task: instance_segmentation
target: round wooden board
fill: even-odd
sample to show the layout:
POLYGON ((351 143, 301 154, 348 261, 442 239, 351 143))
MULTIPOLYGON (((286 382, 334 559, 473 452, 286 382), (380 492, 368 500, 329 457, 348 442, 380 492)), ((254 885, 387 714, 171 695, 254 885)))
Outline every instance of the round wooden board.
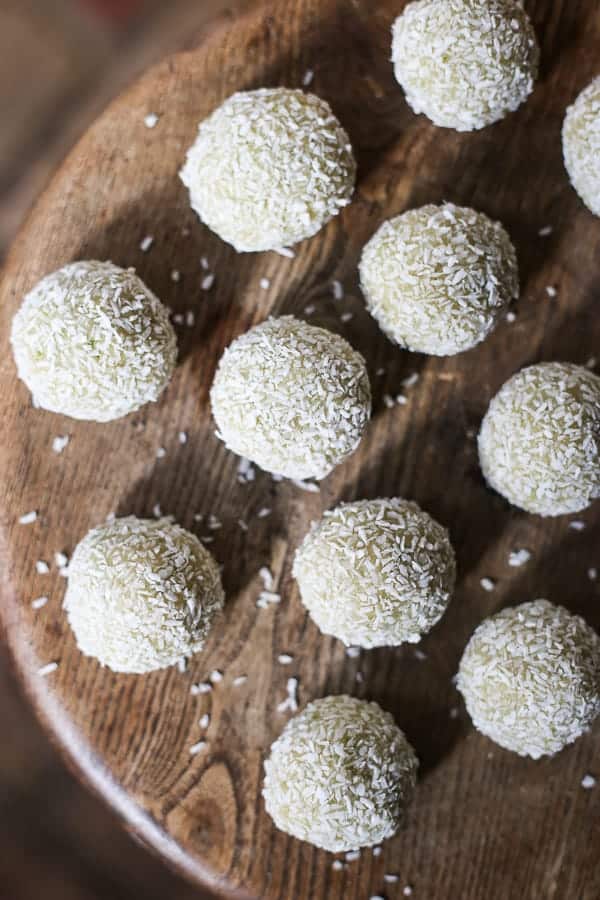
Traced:
POLYGON ((394 899, 410 883, 415 898, 598 898, 599 793, 579 786, 586 771, 599 773, 600 729, 553 759, 531 762, 506 753, 472 730, 452 683, 462 649, 480 619, 507 604, 543 596, 566 605, 600 627, 599 591, 586 572, 598 564, 599 503, 584 515, 585 531, 569 529, 569 519, 543 520, 510 508, 486 488, 479 473, 473 436, 490 398, 508 376, 525 364, 554 358, 584 363, 599 347, 596 295, 600 282, 600 223, 583 207, 569 185, 561 161, 560 130, 565 107, 596 73, 600 18, 595 0, 537 0, 528 4, 542 45, 542 76, 529 103, 503 122, 473 135, 439 130, 409 111, 389 64, 390 25, 404 3, 361 0, 297 0, 256 9, 197 49, 172 57, 154 69, 106 111, 67 159, 34 211, 9 256, 1 294, 0 404, 4 433, 1 449, 2 620, 16 667, 41 717, 81 773, 155 849, 198 881, 230 897, 365 900, 375 893, 394 899), (265 85, 301 85, 307 69, 315 70, 311 89, 328 99, 350 133, 359 161, 359 186, 353 205, 289 260, 273 253, 238 255, 197 222, 176 172, 201 120, 233 91, 265 85), (124 420, 104 425, 77 422, 32 409, 26 389, 17 381, 8 343, 10 320, 25 292, 44 274, 80 257, 134 265, 151 288, 178 313, 195 312, 195 325, 179 327, 181 365, 161 401, 124 420), (208 404, 209 386, 222 349, 236 336, 271 313, 295 313, 344 334, 367 357, 375 398, 373 420, 359 450, 312 494, 260 472, 251 484, 237 482, 238 461, 215 437, 208 404), (61 608, 65 582, 56 573, 36 575, 35 562, 67 550, 110 513, 151 515, 155 504, 187 527, 215 539, 210 548, 225 566, 226 615, 184 674, 175 668, 143 677, 118 676, 79 654, 61 608), (263 757, 290 715, 277 711, 290 676, 299 677, 299 703, 337 691, 375 699, 393 713, 422 758, 421 781, 408 824, 375 859, 370 850, 335 872, 329 855, 274 831, 260 797, 263 757), (290 571, 293 553, 312 519, 340 500, 384 495, 412 497, 450 528, 460 567, 456 596, 442 621, 418 648, 380 649, 349 659, 340 643, 320 635, 303 611, 290 571), (384 219, 412 206, 445 199, 473 206, 505 222, 517 245, 523 284, 515 322, 503 322, 483 346, 453 359, 432 359, 402 352, 388 342, 365 312, 355 272, 362 245, 384 219), (274 571, 282 605, 262 610, 255 607, 263 564, 274 571), (189 688, 217 667, 225 678, 208 696, 192 697, 189 688), (207 751, 191 757, 189 747, 203 736, 197 721, 205 711, 211 714, 207 751), (211 291, 201 291, 201 257, 206 255, 217 278, 211 291), (510 550, 524 547, 533 553, 521 569, 506 564, 510 550), (193 516, 215 514, 224 526, 210 533, 193 516), (388 409, 383 396, 402 392, 408 403, 388 409), (346 297, 336 301, 330 289, 334 278, 344 282, 346 297), (51 450, 56 435, 72 439, 60 456, 51 450), (150 111, 161 116, 156 129, 145 129, 143 118, 150 111), (43 680, 37 668, 57 660, 58 670, 43 680), (21 513, 39 510, 35 524, 18 525, 21 513), (36 613, 30 601, 46 593, 50 602, 36 613), (483 575, 498 580, 491 594, 479 586, 483 575), (401 381, 415 371, 420 381, 405 391, 401 381), (145 234, 155 237, 149 253, 139 249, 145 234), (276 661, 282 651, 295 657, 287 668, 276 661), (398 884, 383 883, 384 872, 400 875, 398 884))

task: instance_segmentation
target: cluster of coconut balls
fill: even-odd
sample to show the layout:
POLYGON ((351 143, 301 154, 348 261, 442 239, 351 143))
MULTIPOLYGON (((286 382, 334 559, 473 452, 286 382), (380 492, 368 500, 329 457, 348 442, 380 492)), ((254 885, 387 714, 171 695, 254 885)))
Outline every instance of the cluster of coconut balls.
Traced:
MULTIPOLYGON (((301 91, 278 88, 234 94, 203 122, 180 175, 200 220, 239 251, 279 250, 315 234, 352 199, 357 168, 348 136, 325 100, 301 91)), ((107 422, 158 399, 175 370, 177 347, 167 310, 135 273, 107 262, 81 261, 48 275, 28 294, 13 321, 12 343, 19 374, 39 407, 81 419, 107 422)), ((371 392, 364 358, 341 337, 288 316, 267 320, 236 339, 220 359, 210 397, 219 436, 229 449, 276 475, 295 479, 324 478, 357 448, 370 419, 371 392)), ((196 537, 168 520, 127 518, 105 523, 82 539, 72 558, 65 607, 80 649, 115 671, 141 673, 168 666, 200 650, 225 600, 218 565, 196 537)), ((446 529, 413 502, 394 498, 343 503, 316 522, 295 554, 293 569, 303 603, 319 629, 349 645, 367 648, 417 642, 443 615, 455 589, 455 555, 446 529)), ((383 224, 363 249, 359 276, 368 309, 391 340, 409 350, 444 356, 469 350, 487 337, 519 292, 516 252, 504 227, 481 212, 447 203, 410 210, 383 224)), ((414 788, 418 763, 413 749, 390 716, 374 704, 339 695, 314 702, 292 720, 273 746, 265 767, 264 798, 277 827, 333 852, 379 843, 397 830, 414 788)), ((600 639, 582 619, 541 599, 502 612, 479 625, 464 653, 457 681, 475 726, 505 748, 534 757, 555 753, 588 729, 600 711, 600 639)), ((462 131, 483 128, 516 109, 533 90, 539 53, 531 23, 518 0, 414 0, 394 24, 392 54, 396 75, 412 108, 437 125, 462 131)), ((513 505, 545 517, 583 510, 600 494, 600 378, 576 365, 556 362, 530 366, 510 378, 491 402, 479 434, 479 458, 486 480, 513 505)), ((572 183, 592 212, 600 214, 600 82, 586 88, 566 114, 563 132, 564 158, 572 183)))

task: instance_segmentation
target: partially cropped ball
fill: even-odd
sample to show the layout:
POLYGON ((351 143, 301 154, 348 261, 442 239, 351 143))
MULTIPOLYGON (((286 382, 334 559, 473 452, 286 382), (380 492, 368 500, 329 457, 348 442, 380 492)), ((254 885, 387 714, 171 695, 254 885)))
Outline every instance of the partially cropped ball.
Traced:
POLYGON ((556 753, 588 731, 600 710, 600 638, 582 618, 544 600, 536 600, 501 612, 484 621, 476 630, 466 648, 461 661, 457 683, 475 726, 484 734, 506 749, 535 758, 556 753))
POLYGON ((272 744, 270 756, 266 761, 263 794, 267 811, 279 829, 331 852, 349 851, 379 843, 397 831, 414 791, 418 762, 413 749, 390 715, 376 704, 342 695, 328 697, 309 704, 304 711, 290 721, 279 738, 272 744))
POLYGON ((211 404, 219 435, 231 451, 251 460, 267 471, 294 479, 323 478, 356 449, 370 416, 371 402, 370 387, 364 359, 341 336, 289 316, 267 320, 236 339, 225 352, 220 362, 211 391, 211 404))
POLYGON ((214 620, 224 602, 219 569, 214 559, 194 535, 166 519, 156 520, 138 519, 132 516, 115 520, 90 531, 78 545, 70 562, 65 608, 80 650, 117 672, 143 673, 171 665, 201 649, 214 620))
POLYGON ((564 121, 562 135, 564 162, 573 186, 587 207, 596 215, 600 215, 600 76, 591 82, 579 95, 575 101, 568 109, 564 121))
POLYGON ((441 356, 452 355, 469 349, 481 342, 492 330, 512 299, 518 296, 519 284, 516 254, 510 238, 501 224, 476 211, 447 203, 440 206, 430 205, 408 211, 384 223, 365 246, 360 263, 361 286, 370 312, 390 339, 409 350, 441 356))
POLYGON ((170 379, 176 363, 177 353, 176 337, 166 309, 132 269, 124 270, 109 262, 84 261, 70 264, 43 278, 25 298, 13 320, 11 339, 19 376, 30 390, 36 406, 78 419, 104 422, 121 417, 158 398, 170 379))
POLYGON ((513 504, 529 512, 547 516, 553 516, 577 512, 586 508, 600 493, 600 378, 585 368, 567 363, 543 363, 523 369, 506 382, 491 402, 481 427, 478 441, 480 465, 488 483, 513 504))
POLYGON ((190 149, 181 176, 190 193, 191 205, 204 223, 238 251, 257 251, 278 249, 312 236, 350 202, 355 186, 356 166, 348 136, 325 101, 312 94, 276 87, 234 94, 200 125, 198 137, 190 149))
POLYGON ((522 104, 530 94, 537 76, 539 49, 530 20, 519 0, 416 0, 407 5, 393 26, 392 58, 396 77, 405 92, 407 101, 415 113, 424 113, 435 125, 465 131, 482 128, 503 118, 522 104))
POLYGON ((455 558, 447 531, 414 503, 401 499, 381 499, 343 504, 324 514, 323 519, 315 524, 296 553, 293 573, 299 584, 302 601, 322 632, 335 636, 347 644, 369 648, 418 641, 442 616, 451 597, 455 581, 455 558))

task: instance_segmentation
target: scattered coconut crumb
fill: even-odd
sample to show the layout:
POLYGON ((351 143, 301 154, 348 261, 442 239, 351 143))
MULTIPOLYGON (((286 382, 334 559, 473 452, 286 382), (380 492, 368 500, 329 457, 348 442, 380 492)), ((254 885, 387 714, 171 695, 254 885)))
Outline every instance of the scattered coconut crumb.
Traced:
POLYGON ((201 281, 200 287, 204 291, 209 291, 212 287, 215 281, 215 275, 212 273, 208 273, 201 281))
POLYGON ((298 678, 288 678, 286 687, 287 695, 285 700, 278 704, 277 709, 280 712, 284 712, 288 710, 295 713, 298 709, 297 691, 298 689, 298 678))
POLYGON ((210 723, 210 716, 208 713, 204 713, 199 720, 199 727, 204 729, 208 728, 208 727, 210 723))
POLYGON ((161 507, 159 503, 156 503, 153 507, 153 508, 152 512, 154 517, 158 519, 162 517, 162 512, 161 507))
POLYGON ((391 884, 397 883, 399 880, 399 876, 395 874, 385 873, 383 877, 384 882, 391 884))
POLYGON ((152 246, 154 242, 154 237, 151 235, 147 235, 141 240, 139 247, 142 252, 148 252, 152 246))
POLYGON ((361 671, 357 671, 355 675, 355 681, 360 684, 362 684, 364 680, 364 676, 362 672, 361 671))
POLYGON ((222 523, 213 513, 209 516, 208 527, 210 531, 218 530, 222 528, 222 523))
POLYGON ((492 592, 495 588, 495 581, 488 577, 483 577, 480 581, 481 586, 485 591, 492 592))
POLYGON ((314 313, 316 308, 314 304, 309 304, 304 308, 304 312, 306 315, 310 316, 314 313))
POLYGON ((58 454, 62 453, 67 446, 71 438, 67 435, 62 436, 58 436, 54 437, 52 444, 52 449, 54 453, 58 454))
POLYGON ((511 551, 508 558, 508 565, 512 567, 519 567, 527 563, 531 557, 531 552, 523 548, 522 549, 511 551))
POLYGON ((401 381, 402 386, 406 389, 413 387, 419 380, 419 375, 417 372, 413 372, 408 376, 401 381))
POLYGON ((546 237, 553 233, 553 227, 548 225, 543 227, 539 229, 538 234, 541 237, 546 237))
POLYGON ((352 319, 354 314, 351 312, 346 312, 342 314, 341 313, 340 320, 342 323, 346 323, 352 319))
POLYGON ((385 374, 386 370, 384 367, 380 367, 376 370, 375 375, 378 376, 382 376, 385 374))
POLYGON ((187 661, 185 657, 181 657, 177 662, 177 667, 179 672, 183 674, 186 670, 187 666, 187 661))
POLYGON ((242 457, 239 462, 237 472, 237 479, 239 483, 247 483, 255 481, 255 469, 250 460, 242 457))
POLYGON ((305 72, 302 78, 302 85, 305 87, 309 86, 312 82, 314 78, 314 70, 309 68, 305 72))
POLYGON ((37 574, 43 575, 48 574, 50 570, 48 563, 42 560, 37 560, 35 566, 37 574))
POLYGON ((557 295, 557 290, 554 286, 548 285, 545 289, 547 295, 551 298, 555 298, 557 295))
POLYGON ((45 606, 49 598, 46 596, 42 596, 35 599, 31 602, 31 605, 34 610, 38 610, 45 606))
POLYGON ((202 269, 206 271, 208 271, 210 267, 210 264, 206 256, 202 256, 200 260, 200 264, 202 269))
POLYGON ((360 858, 360 851, 356 850, 352 851, 350 851, 345 854, 345 858, 347 862, 351 862, 356 861, 360 858))
POLYGON ((346 648, 346 655, 351 658, 355 658, 359 657, 361 652, 361 648, 356 646, 351 646, 346 648))
POLYGON ((174 315, 173 316, 173 322, 177 325, 183 325, 184 323, 184 318, 183 314, 179 313, 178 313, 174 315))
POLYGON ((212 692, 212 685, 207 682, 202 682, 204 683, 192 684, 190 688, 190 694, 193 696, 205 694, 212 692))
POLYGON ((155 113, 148 113, 144 118, 144 123, 147 128, 151 129, 155 128, 159 121, 159 116, 155 113))
POLYGON ((38 673, 41 677, 45 677, 55 672, 58 668, 58 662, 50 662, 43 666, 38 669, 38 673))
POLYGON ((68 556, 64 553, 59 551, 54 554, 55 565, 60 568, 65 568, 68 564, 68 556))
POLYGON ((403 895, 407 897, 412 895, 413 891, 413 889, 410 885, 406 885, 403 889, 403 895))
POLYGON ((208 742, 204 741, 199 741, 192 745, 189 751, 191 755, 195 755, 199 753, 206 748, 208 742))
POLYGON ((270 516, 272 511, 271 508, 266 507, 264 507, 259 510, 256 516, 261 519, 270 516))
POLYGON ((209 544, 213 542, 214 542, 214 536, 208 535, 204 535, 206 536, 201 536, 200 540, 204 543, 209 544))
POLYGON ((344 288, 342 284, 339 280, 333 280, 331 287, 334 300, 338 301, 343 299, 345 294, 344 288))
POLYGON ((193 327, 195 323, 195 314, 193 310, 188 310, 185 315, 185 323, 187 327, 193 327))
POLYGON ((370 899, 371 900, 385 900, 385 898, 381 895, 372 895, 370 899))
POLYGON ((597 782, 596 778, 590 774, 586 774, 581 781, 581 785, 584 789, 589 790, 595 787, 597 782))
POLYGON ((242 675, 235 677, 233 680, 233 685, 236 686, 240 686, 246 683, 248 676, 246 675, 242 675))
POLYGON ((257 607, 263 609, 267 608, 270 605, 276 605, 281 602, 281 598, 280 594, 271 591, 263 590, 260 594, 256 604, 257 607))
POLYGON ((284 257, 289 258, 295 258, 295 252, 291 248, 285 247, 280 248, 276 248, 274 252, 284 257))
POLYGON ((219 683, 223 681, 223 673, 218 670, 213 670, 209 676, 209 680, 213 685, 219 683))
POLYGON ((408 401, 407 400, 406 396, 402 394, 398 394, 395 399, 395 403, 398 405, 406 405, 408 401))
POLYGON ((301 489, 308 492, 319 493, 320 489, 319 485, 313 482, 305 480, 297 479, 292 479, 292 484, 301 489))
POLYGON ((338 859, 337 859, 332 862, 332 869, 335 871, 341 871, 344 867, 344 865, 342 861, 338 859))
POLYGON ((247 532, 248 530, 248 524, 243 520, 238 518, 237 523, 239 527, 242 531, 247 532))
POLYGON ((389 409, 394 407, 395 406, 395 402, 394 398, 390 395, 388 394, 384 394, 383 396, 383 400, 385 407, 389 409))
POLYGON ((517 317, 515 312, 510 310, 506 313, 505 317, 507 322, 511 324, 515 322, 517 317))
POLYGON ((586 362, 585 364, 585 368, 590 369, 594 369, 597 365, 597 359, 595 356, 591 356, 586 362))
POLYGON ((165 448, 161 446, 162 447, 158 447, 156 453, 156 457, 157 459, 161 459, 165 457, 166 455, 166 450, 165 448))
POLYGON ((414 648, 414 654, 415 658, 419 661, 425 661, 427 658, 427 654, 418 648, 414 648))
POLYGON ((278 657, 278 662, 283 665, 288 665, 292 663, 294 658, 294 657, 288 654, 280 654, 278 657))
POLYGON ((586 526, 585 522, 580 520, 574 520, 570 522, 568 527, 573 530, 580 532, 584 530, 586 526))
POLYGON ((175 269, 172 269, 170 275, 171 281, 175 283, 179 282, 181 278, 181 274, 179 270, 175 269))
POLYGON ((34 523, 37 519, 38 515, 37 511, 30 511, 19 518, 18 522, 22 525, 26 525, 34 523))
POLYGON ((454 720, 458 718, 459 714, 459 708, 457 707, 452 707, 449 712, 449 715, 450 719, 454 720))
POLYGON ((373 847, 372 852, 373 856, 377 858, 381 855, 383 850, 382 846, 378 845, 373 847))
POLYGON ((590 568, 589 568, 587 573, 589 580, 593 581, 597 580, 598 575, 598 571, 596 567, 592 567, 590 568))
POLYGON ((188 434, 184 431, 180 431, 178 437, 179 443, 182 444, 186 444, 188 440, 188 434))
POLYGON ((259 574, 260 578, 262 579, 265 590, 269 591, 273 589, 274 585, 274 581, 273 576, 270 570, 266 566, 260 567, 259 574))
POLYGON ((268 290, 270 287, 271 282, 268 278, 264 277, 262 279, 261 277, 259 284, 262 290, 268 290))

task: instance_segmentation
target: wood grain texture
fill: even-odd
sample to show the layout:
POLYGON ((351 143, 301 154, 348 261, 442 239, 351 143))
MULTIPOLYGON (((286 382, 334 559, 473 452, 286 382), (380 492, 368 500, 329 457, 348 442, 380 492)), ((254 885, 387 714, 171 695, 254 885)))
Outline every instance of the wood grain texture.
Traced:
POLYGON ((294 5, 271 2, 213 34, 201 47, 166 60, 111 106, 74 149, 31 215, 8 258, 0 298, 0 328, 5 349, 0 365, 1 489, 2 621, 16 667, 40 715, 82 774, 156 850, 192 877, 228 897, 362 900, 380 892, 393 899, 410 883, 415 898, 598 898, 599 792, 581 790, 581 777, 599 766, 599 728, 556 758, 532 763, 501 750, 472 730, 451 681, 463 647, 481 618, 505 605, 541 596, 563 603, 600 628, 598 588, 586 575, 598 563, 599 505, 584 515, 586 531, 571 531, 567 518, 549 522, 512 509, 486 488, 478 471, 473 433, 497 387, 521 365, 561 358, 583 363, 598 349, 595 296, 600 284, 600 223, 584 209, 569 185, 561 162, 560 129, 565 107, 596 72, 600 19, 594 0, 537 0, 528 4, 542 47, 544 68, 532 99, 509 119, 479 133, 461 135, 437 129, 407 108, 388 61, 390 25, 404 3, 360 0, 298 0, 294 5), (351 136, 360 164, 356 201, 317 237, 297 247, 294 260, 270 254, 238 256, 196 221, 176 174, 199 121, 233 91, 265 85, 299 85, 308 67, 316 71, 312 89, 329 100, 351 136), (228 601, 224 618, 184 675, 174 669, 142 677, 118 676, 79 655, 61 609, 64 582, 56 575, 36 576, 35 561, 68 550, 108 513, 150 515, 155 504, 204 537, 194 513, 214 513, 224 522, 210 546, 224 566, 228 601), (195 311, 195 326, 180 328, 180 366, 161 403, 109 425, 83 424, 32 409, 25 388, 17 382, 7 342, 11 318, 26 290, 42 275, 73 259, 93 257, 136 266, 141 276, 176 312, 195 311), (306 305, 316 306, 311 320, 344 334, 367 358, 375 395, 374 419, 358 452, 311 494, 262 474, 245 486, 236 479, 237 461, 214 437, 207 396, 218 357, 231 339, 272 312, 304 314, 306 305), (379 701, 406 731, 421 757, 421 782, 408 824, 377 859, 368 850, 341 871, 332 871, 331 856, 274 831, 260 798, 263 757, 288 718, 276 711, 290 674, 300 679, 300 702, 342 690, 379 701), (312 519, 340 500, 398 494, 413 498, 450 528, 460 567, 456 596, 444 618, 420 646, 427 658, 419 659, 412 648, 374 650, 350 660, 339 643, 320 634, 304 613, 290 572, 293 553, 312 519), (364 309, 355 275, 361 247, 384 219, 411 206, 446 199, 473 206, 503 221, 517 244, 523 291, 514 324, 503 323, 484 345, 456 358, 439 360, 401 352, 384 338, 364 309), (270 565, 284 599, 278 608, 257 610, 258 568, 270 565), (405 406, 386 409, 382 395, 400 393, 402 379, 415 370, 421 375, 405 406), (189 688, 216 667, 226 676, 209 696, 192 697, 189 688), (207 752, 191 758, 188 748, 201 737, 197 719, 210 711, 207 752), (506 565, 510 549, 530 548, 533 559, 520 570, 506 565), (203 254, 217 275, 211 292, 199 290, 203 254), (63 455, 52 454, 52 438, 63 433, 72 437, 63 455), (45 681, 37 676, 38 665, 57 660, 60 668, 45 681), (17 516, 34 508, 41 513, 35 525, 19 526, 17 516), (333 278, 347 287, 343 302, 332 298, 333 278), (52 599, 36 614, 29 602, 42 593, 52 599), (152 132, 142 122, 150 110, 162 116, 152 132), (480 589, 483 575, 498 579, 493 594, 480 589), (147 233, 156 239, 147 255, 138 246, 147 233), (291 667, 276 662, 282 651, 295 655, 291 667), (383 885, 383 873, 398 873, 398 885, 383 885), (240 673, 249 676, 243 687, 231 684, 240 673), (183 274, 177 285, 169 277, 173 267, 183 274), (555 300, 545 294, 547 284, 558 288, 555 300), (537 232, 549 224, 553 234, 542 239, 537 232))

